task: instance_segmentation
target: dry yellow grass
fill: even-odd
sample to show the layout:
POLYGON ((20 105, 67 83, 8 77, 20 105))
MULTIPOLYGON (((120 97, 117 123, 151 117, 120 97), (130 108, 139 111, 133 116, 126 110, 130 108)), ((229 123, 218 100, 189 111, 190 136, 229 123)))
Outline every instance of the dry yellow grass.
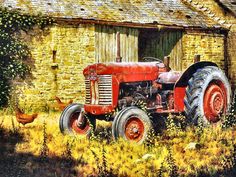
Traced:
POLYGON ((71 156, 71 158, 79 163, 73 167, 77 172, 83 176, 92 176, 101 175, 101 171, 109 172, 121 176, 156 176, 161 173, 164 176, 169 176, 171 170, 173 171, 173 164, 176 165, 179 175, 186 176, 196 174, 200 171, 205 170, 213 174, 218 171, 222 170, 223 158, 230 155, 236 141, 235 137, 236 133, 235 127, 223 131, 220 126, 211 127, 203 130, 202 134, 197 136, 197 128, 188 127, 186 131, 179 130, 174 127, 157 136, 150 135, 149 143, 145 145, 139 145, 121 140, 116 142, 112 140, 110 132, 109 123, 99 122, 97 129, 108 131, 107 133, 102 132, 93 137, 89 140, 78 136, 75 137, 62 135, 59 130, 58 120, 61 113, 43 113, 39 114, 39 118, 32 123, 25 126, 20 126, 16 123, 14 115, 7 114, 6 112, 1 112, 0 123, 3 119, 3 128, 9 130, 13 129, 12 119, 16 130, 23 134, 24 140, 16 144, 15 149, 15 153, 29 153, 35 156, 40 156, 44 139, 43 132, 43 125, 45 120, 46 128, 46 144, 48 148, 48 157, 58 157, 71 156), (200 145, 195 149, 185 149, 192 141, 200 145))

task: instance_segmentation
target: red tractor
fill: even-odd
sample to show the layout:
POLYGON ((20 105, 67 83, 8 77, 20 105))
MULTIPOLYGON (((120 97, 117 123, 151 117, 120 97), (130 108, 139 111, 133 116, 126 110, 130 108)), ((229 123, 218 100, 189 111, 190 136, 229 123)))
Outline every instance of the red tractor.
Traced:
MULTIPOLYGON (((96 119, 113 121, 112 128, 112 134, 115 139, 121 137, 129 141, 135 141, 141 143, 146 139, 148 133, 153 126, 148 113, 156 113, 156 115, 172 113, 182 113, 196 125, 200 120, 205 125, 218 122, 222 116, 228 111, 230 105, 231 95, 231 88, 227 78, 223 72, 213 62, 196 62, 183 72, 171 71, 168 65, 157 59, 155 62, 118 63, 99 63, 87 66, 84 70, 86 93, 85 104, 72 104, 65 108, 60 117, 60 128, 61 132, 65 132, 88 135, 96 125, 96 119), (147 105, 145 111, 137 106, 136 103, 142 101, 147 105)), ((159 116, 152 118, 157 120, 159 116)))

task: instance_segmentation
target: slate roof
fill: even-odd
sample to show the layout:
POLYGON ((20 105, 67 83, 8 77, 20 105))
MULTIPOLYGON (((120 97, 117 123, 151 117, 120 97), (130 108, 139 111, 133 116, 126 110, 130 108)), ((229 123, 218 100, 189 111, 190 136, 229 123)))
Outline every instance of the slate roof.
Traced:
POLYGON ((15 9, 16 8, 26 13, 40 13, 62 19, 67 20, 75 19, 80 20, 87 20, 91 21, 95 23, 104 23, 109 22, 121 24, 124 23, 128 24, 131 26, 137 24, 143 25, 143 27, 150 25, 154 26, 161 25, 174 27, 195 28, 201 28, 205 29, 212 28, 221 28, 220 24, 219 24, 206 16, 202 13, 197 11, 183 3, 181 0, 0 0, 0 1, 3 6, 15 9))
POLYGON ((236 16, 236 0, 217 0, 218 3, 229 11, 235 16, 236 16))

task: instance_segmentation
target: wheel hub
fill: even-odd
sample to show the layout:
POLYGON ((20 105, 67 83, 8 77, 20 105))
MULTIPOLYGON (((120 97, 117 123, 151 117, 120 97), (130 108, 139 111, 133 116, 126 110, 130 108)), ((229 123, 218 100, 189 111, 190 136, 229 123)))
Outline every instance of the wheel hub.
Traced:
POLYGON ((125 126, 125 133, 126 137, 130 140, 136 141, 137 142, 142 139, 144 132, 144 125, 142 121, 137 117, 131 117, 127 122, 125 126))
POLYGON ((218 91, 218 93, 214 93, 212 96, 211 101, 211 106, 212 112, 216 113, 214 115, 216 116, 222 111, 223 107, 223 102, 224 102, 222 94, 221 95, 218 91))
POLYGON ((219 115, 220 117, 222 113, 225 112, 226 104, 225 91, 224 87, 221 86, 221 84, 217 85, 219 84, 212 83, 211 86, 210 84, 206 90, 204 97, 204 114, 208 121, 213 122, 217 122, 219 119, 219 115))
POLYGON ((132 131, 134 132, 132 133, 138 133, 139 131, 137 127, 134 127, 132 131))
POLYGON ((70 122, 70 126, 73 131, 78 134, 86 134, 88 131, 90 127, 89 122, 85 117, 84 120, 84 125, 82 126, 78 126, 80 125, 78 121, 78 119, 81 115, 81 113, 79 112, 75 113, 71 116, 70 122))

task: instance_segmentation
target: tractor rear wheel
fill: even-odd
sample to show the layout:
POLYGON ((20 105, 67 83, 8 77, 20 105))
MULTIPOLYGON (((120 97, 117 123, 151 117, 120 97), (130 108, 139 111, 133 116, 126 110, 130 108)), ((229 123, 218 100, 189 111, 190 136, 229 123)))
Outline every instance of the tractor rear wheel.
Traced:
POLYGON ((223 72, 218 67, 212 66, 207 66, 203 68, 196 71, 188 82, 188 86, 186 90, 186 93, 184 101, 185 107, 185 113, 188 119, 190 119, 192 123, 197 124, 201 121, 203 125, 207 125, 211 123, 215 123, 219 121, 222 116, 229 110, 231 97, 231 90, 230 85, 227 78, 223 72))
POLYGON ((74 103, 66 107, 62 113, 60 117, 59 125, 61 133, 66 133, 76 135, 76 134, 89 136, 91 133, 93 129, 94 131, 96 124, 96 119, 88 119, 88 116, 85 116, 83 105, 74 103), (78 124, 78 120, 79 116, 83 116, 84 121, 83 125, 79 126, 78 124))
POLYGON ((122 110, 118 113, 114 119, 112 126, 112 134, 114 138, 115 139, 119 139, 117 138, 121 137, 128 141, 133 141, 141 144, 143 142, 147 139, 148 134, 150 131, 152 127, 151 121, 147 114, 142 110, 136 107, 129 107, 122 110))

